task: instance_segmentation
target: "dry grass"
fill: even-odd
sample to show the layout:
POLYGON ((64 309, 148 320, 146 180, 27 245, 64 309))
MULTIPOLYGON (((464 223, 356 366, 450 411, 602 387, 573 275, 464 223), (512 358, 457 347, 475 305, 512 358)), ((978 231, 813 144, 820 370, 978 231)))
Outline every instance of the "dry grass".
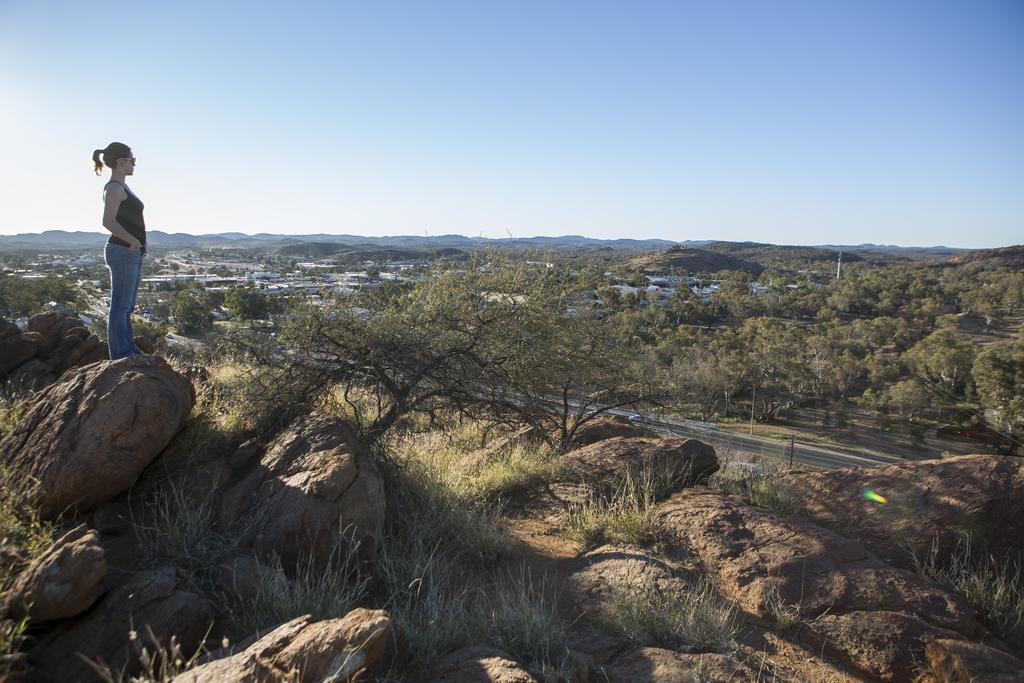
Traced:
POLYGON ((783 474, 790 470, 779 461, 773 460, 757 460, 749 462, 741 462, 722 460, 719 471, 709 481, 709 486, 739 497, 753 505, 770 509, 785 515, 802 514, 802 507, 798 499, 793 495, 783 474))
POLYGON ((99 679, 107 683, 169 683, 177 676, 197 666, 201 657, 206 653, 202 646, 191 654, 184 652, 176 637, 172 636, 167 644, 163 643, 147 625, 144 638, 140 637, 138 632, 133 630, 129 635, 129 642, 134 658, 142 669, 137 674, 127 674, 127 666, 117 669, 97 663, 80 654, 78 656, 88 663, 99 679))
POLYGON ((0 619, 0 681, 17 680, 28 671, 24 653, 20 652, 24 642, 28 625, 28 617, 18 620, 0 619))
POLYGON ((29 392, 22 388, 14 386, 10 383, 0 384, 0 440, 13 429, 24 414, 26 402, 29 392))
POLYGON ((656 510, 659 486, 654 477, 646 473, 628 473, 610 496, 594 492, 582 502, 571 506, 566 524, 566 533, 586 548, 613 541, 629 543, 643 547, 657 547, 663 543, 664 532, 656 510))
POLYGON ((630 587, 613 589, 607 604, 598 615, 598 619, 608 627, 641 644, 654 645, 692 652, 727 651, 735 647, 734 641, 738 628, 737 610, 717 595, 710 581, 704 580, 689 589, 671 589, 661 590, 650 584, 643 582, 630 587))
POLYGON ((221 564, 239 554, 239 536, 218 531, 215 524, 216 499, 211 494, 200 496, 187 496, 182 480, 167 478, 153 494, 148 504, 145 521, 135 520, 134 526, 142 556, 143 566, 156 567, 171 565, 185 569, 199 588, 212 597, 216 597, 216 575, 221 564))
POLYGON ((787 603, 782 597, 777 584, 772 584, 765 593, 764 600, 765 609, 768 615, 784 630, 792 629, 803 621, 800 605, 787 603))
POLYGON ((1020 555, 1001 558, 980 551, 973 545, 970 535, 964 535, 949 554, 940 553, 938 538, 933 543, 929 552, 923 556, 912 554, 915 567, 920 574, 951 590, 960 594, 978 609, 986 625, 995 633, 1020 647, 1024 647, 1024 568, 1020 555))
POLYGON ((331 555, 326 563, 310 557, 300 562, 293 575, 286 574, 279 560, 258 564, 258 581, 256 593, 232 603, 226 618, 234 633, 241 637, 263 632, 282 623, 307 614, 318 620, 343 616, 357 606, 367 591, 367 578, 357 565, 354 554, 341 551, 343 546, 339 545, 338 552, 331 555))
POLYGON ((467 421, 453 425, 450 429, 425 432, 407 432, 397 435, 387 447, 399 463, 414 463, 431 473, 432 478, 449 493, 470 506, 499 509, 509 501, 518 499, 539 485, 556 478, 562 466, 546 445, 521 443, 513 444, 490 457, 471 463, 465 461, 466 454, 479 449, 487 436, 486 425, 478 422, 467 421))
MULTIPOLYGON (((51 524, 41 521, 33 507, 27 503, 31 493, 23 481, 17 481, 0 465, 0 606, 5 602, 5 594, 20 571, 53 544, 55 531, 51 524)), ((7 676, 18 676, 25 672, 24 656, 21 651, 28 625, 28 620, 12 620, 0 618, 0 681, 7 680, 7 676)))
POLYGON ((389 681, 425 681, 439 656, 463 645, 489 644, 507 651, 546 679, 557 680, 565 675, 565 629, 542 585, 536 585, 526 576, 509 573, 501 567, 511 556, 511 543, 498 522, 503 497, 550 470, 546 450, 512 447, 507 456, 485 464, 476 477, 459 464, 467 446, 480 447, 482 426, 465 422, 445 432, 398 433, 389 440, 388 503, 384 537, 379 544, 370 593, 406 635, 408 658, 387 676, 389 681))

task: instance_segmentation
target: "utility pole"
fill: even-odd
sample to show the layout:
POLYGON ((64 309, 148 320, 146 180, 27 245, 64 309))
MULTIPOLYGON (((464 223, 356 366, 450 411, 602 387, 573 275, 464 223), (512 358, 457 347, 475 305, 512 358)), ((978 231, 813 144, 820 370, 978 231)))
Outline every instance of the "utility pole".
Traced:
POLYGON ((794 460, 795 446, 795 434, 791 434, 791 445, 789 461, 789 468, 792 469, 794 460))
POLYGON ((752 388, 752 396, 751 411, 749 432, 752 437, 753 434, 753 428, 754 412, 756 392, 756 384, 752 388))

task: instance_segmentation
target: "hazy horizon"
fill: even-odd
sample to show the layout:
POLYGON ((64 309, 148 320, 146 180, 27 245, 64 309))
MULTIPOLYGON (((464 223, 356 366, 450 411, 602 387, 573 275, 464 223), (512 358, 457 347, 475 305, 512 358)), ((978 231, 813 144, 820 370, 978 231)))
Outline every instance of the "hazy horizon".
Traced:
MULTIPOLYGON (((376 239, 423 238, 437 238, 455 236, 470 239, 482 239, 497 240, 543 238, 564 238, 581 237, 598 240, 630 239, 635 240, 660 240, 679 243, 688 242, 710 242, 721 241, 739 243, 761 243, 779 246, 803 246, 856 247, 870 245, 882 247, 915 248, 933 248, 942 247, 969 250, 976 250, 1015 246, 1024 242, 1010 243, 993 247, 961 246, 937 243, 901 244, 890 242, 784 242, 766 242, 754 239, 724 240, 717 238, 689 238, 678 240, 657 236, 649 237, 592 237, 575 233, 499 236, 474 235, 456 232, 429 234, 415 234, 410 232, 389 234, 361 235, 357 233, 331 232, 301 233, 284 233, 261 231, 230 230, 195 232, 187 230, 170 230, 150 228, 149 231, 158 231, 167 234, 182 234, 196 236, 212 236, 226 234, 241 234, 251 238, 261 234, 279 237, 296 237, 318 235, 345 237, 360 237, 376 239)), ((38 235, 45 232, 56 231, 105 234, 103 230, 74 229, 66 228, 43 228, 43 229, 6 234, 0 234, 0 237, 13 237, 18 235, 33 234, 38 235)))
POLYGON ((726 240, 787 244, 881 244, 991 248, 1024 242, 1024 5, 1008 0, 969 5, 912 0, 905 3, 733 3, 722 5, 571 3, 504 6, 443 3, 371 6, 247 3, 93 6, 70 2, 0 3, 0 125, 10 134, 0 172, 0 236, 54 229, 100 231, 101 189, 108 176, 92 175, 90 153, 114 140, 129 143, 140 162, 129 184, 145 203, 147 226, 164 232, 388 235, 459 234, 492 238, 579 235, 600 239, 726 240))

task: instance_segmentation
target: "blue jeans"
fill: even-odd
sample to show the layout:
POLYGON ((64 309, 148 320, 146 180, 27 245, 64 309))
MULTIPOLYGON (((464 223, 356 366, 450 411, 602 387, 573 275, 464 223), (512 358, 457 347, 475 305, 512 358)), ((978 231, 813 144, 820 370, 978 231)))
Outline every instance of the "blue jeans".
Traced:
POLYGON ((108 317, 108 347, 110 360, 143 354, 134 342, 131 321, 131 315, 136 304, 138 290, 141 279, 143 252, 108 243, 105 248, 105 260, 111 275, 111 286, 110 305, 108 317))

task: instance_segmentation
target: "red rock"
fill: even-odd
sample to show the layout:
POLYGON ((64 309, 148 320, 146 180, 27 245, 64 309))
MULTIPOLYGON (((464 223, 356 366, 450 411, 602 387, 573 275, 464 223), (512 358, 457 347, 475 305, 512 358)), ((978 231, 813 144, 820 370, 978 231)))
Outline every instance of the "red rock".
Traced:
POLYGON ((82 618, 68 623, 43 637, 29 653, 29 660, 36 668, 32 680, 53 681, 96 681, 94 669, 77 654, 95 662, 104 662, 114 670, 123 670, 129 675, 140 671, 138 646, 149 645, 148 632, 152 632, 164 647, 168 647, 173 635, 187 657, 197 651, 206 634, 213 619, 213 610, 208 602, 182 585, 183 577, 174 568, 166 567, 161 569, 133 574, 127 582, 103 596, 97 605, 82 618))
POLYGON ((537 683, 537 679, 505 652, 488 646, 468 646, 454 651, 441 659, 430 679, 436 683, 537 683))
POLYGON ((83 612, 93 604, 98 596, 100 582, 106 574, 107 566, 96 532, 88 530, 83 524, 65 534, 17 576, 7 596, 10 612, 16 619, 28 616, 36 623, 74 616, 83 612))
POLYGON ((1009 654, 985 645, 957 640, 936 639, 926 644, 925 653, 932 677, 938 683, 1019 683, 1024 680, 1024 661, 1009 654))
POLYGON ((759 680, 758 674, 734 655, 714 653, 682 653, 654 647, 643 647, 616 658, 598 674, 598 680, 614 683, 662 683, 690 681, 698 681, 710 683, 743 682, 759 680))
POLYGON ((93 364, 66 373, 61 380, 29 398, 24 415, 15 428, 0 441, 0 461, 16 478, 38 482, 32 496, 43 519, 53 519, 73 508, 83 512, 102 504, 127 489, 141 472, 166 445, 183 424, 195 401, 193 387, 159 357, 136 357, 93 364))
POLYGON ((386 666, 395 650, 396 635, 386 611, 358 608, 343 617, 314 622, 309 616, 300 617, 276 628, 240 652, 209 661, 174 678, 172 683, 204 683, 211 680, 220 683, 276 683, 281 680, 299 683, 318 683, 325 680, 340 683, 357 680, 363 672, 386 666))
POLYGON ((0 378, 13 372, 20 366, 36 357, 39 347, 38 342, 20 333, 16 333, 0 340, 0 378))
POLYGON ((989 551, 1001 554, 1011 549, 1024 549, 1024 459, 990 455, 971 455, 869 468, 848 468, 823 472, 794 473, 785 477, 791 492, 809 517, 819 524, 856 540, 890 562, 902 566, 910 565, 909 547, 919 554, 925 554, 937 538, 944 554, 949 551, 963 533, 971 533, 975 545, 985 545, 989 551), (888 499, 884 505, 864 498, 866 490, 874 491, 888 499))
POLYGON ((367 557, 371 554, 383 527, 385 504, 383 482, 373 458, 348 424, 332 416, 315 413, 298 419, 272 441, 255 464, 246 463, 228 485, 219 492, 221 526, 228 527, 238 525, 243 528, 243 542, 251 545, 260 556, 278 555, 289 572, 305 559, 326 560, 338 545, 355 541, 367 557))
POLYGON ((577 448, 585 446, 614 437, 651 437, 655 436, 651 431, 641 426, 634 424, 624 417, 617 415, 604 415, 586 423, 578 429, 571 440, 572 447, 577 448))
POLYGON ((561 455, 561 461, 569 475, 596 489, 610 491, 615 490, 628 475, 637 479, 652 476, 664 493, 705 480, 718 469, 719 465, 713 447, 693 439, 622 437, 612 437, 561 455))
POLYGON ((769 510, 746 505, 723 494, 683 492, 660 506, 661 518, 677 550, 693 552, 707 569, 720 592, 746 610, 765 619, 779 620, 780 613, 795 616, 797 634, 818 649, 823 646, 861 673, 885 680, 902 680, 911 660, 923 661, 925 643, 936 638, 981 638, 987 633, 976 619, 976 610, 959 596, 947 592, 915 574, 888 565, 857 543, 802 519, 786 517, 769 510))

